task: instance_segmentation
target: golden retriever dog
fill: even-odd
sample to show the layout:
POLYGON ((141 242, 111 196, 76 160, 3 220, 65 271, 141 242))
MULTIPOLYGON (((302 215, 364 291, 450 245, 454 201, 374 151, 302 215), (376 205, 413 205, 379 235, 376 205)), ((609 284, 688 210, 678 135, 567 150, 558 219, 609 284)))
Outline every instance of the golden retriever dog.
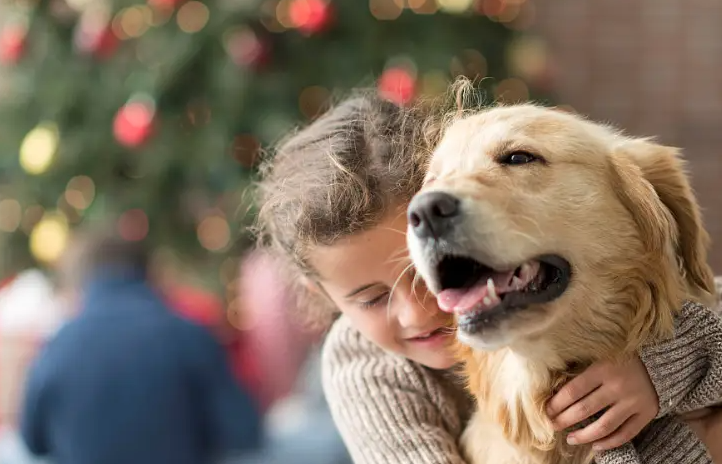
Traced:
POLYGON ((597 360, 617 360, 635 354, 643 345, 673 336, 675 316, 687 298, 708 306, 715 302, 713 276, 706 259, 709 238, 701 225, 700 212, 683 169, 678 150, 643 139, 634 139, 570 113, 529 105, 492 108, 459 118, 448 127, 430 160, 427 183, 409 205, 409 251, 415 266, 443 309, 456 314, 459 358, 463 361, 470 391, 476 396, 478 408, 461 441, 469 461, 478 464, 581 464, 593 461, 591 446, 567 446, 562 433, 555 433, 545 413, 545 403, 560 385, 597 360))

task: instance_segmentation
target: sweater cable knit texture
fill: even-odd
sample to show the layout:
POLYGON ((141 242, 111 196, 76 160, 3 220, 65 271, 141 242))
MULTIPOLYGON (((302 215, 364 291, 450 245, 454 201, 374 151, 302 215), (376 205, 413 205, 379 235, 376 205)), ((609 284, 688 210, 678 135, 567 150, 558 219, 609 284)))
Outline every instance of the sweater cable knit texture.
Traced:
MULTIPOLYGON (((355 464, 465 464, 458 447, 458 440, 474 407, 462 384, 449 372, 431 370, 406 359, 384 351, 365 338, 342 316, 328 334, 323 351, 323 381, 325 393, 335 421, 355 464)), ((719 315, 696 303, 687 302, 677 319, 675 338, 644 350, 640 354, 660 398, 660 412, 657 419, 644 430, 633 442, 596 456, 596 464, 710 464, 711 460, 704 447, 685 424, 676 419, 675 415, 722 402, 722 320, 719 315)))

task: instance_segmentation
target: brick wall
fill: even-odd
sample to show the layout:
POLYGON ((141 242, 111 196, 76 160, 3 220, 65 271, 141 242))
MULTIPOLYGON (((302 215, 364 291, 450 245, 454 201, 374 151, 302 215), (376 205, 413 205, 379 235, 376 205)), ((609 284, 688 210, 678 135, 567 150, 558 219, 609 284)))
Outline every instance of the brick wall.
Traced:
POLYGON ((610 121, 636 135, 656 135, 661 142, 682 147, 690 164, 694 188, 703 207, 706 226, 714 241, 710 262, 717 273, 722 274, 722 1, 711 0, 536 0, 535 4, 537 32, 547 41, 556 69, 553 89, 560 103, 565 103, 595 119, 610 121))

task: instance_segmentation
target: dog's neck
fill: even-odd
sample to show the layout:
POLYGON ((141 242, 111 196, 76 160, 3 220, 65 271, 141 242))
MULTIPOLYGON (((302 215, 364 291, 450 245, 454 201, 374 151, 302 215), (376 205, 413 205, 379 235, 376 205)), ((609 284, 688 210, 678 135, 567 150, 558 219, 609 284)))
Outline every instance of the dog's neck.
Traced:
POLYGON ((519 350, 514 348, 505 348, 492 352, 475 352, 474 355, 477 372, 467 372, 472 390, 477 395, 479 408, 484 415, 498 424, 503 424, 505 436, 512 442, 520 444, 530 444, 541 450, 549 450, 553 445, 555 433, 543 409, 550 394, 561 381, 565 367, 564 362, 550 350, 545 350, 538 347, 532 352, 521 346, 519 350))
MULTIPOLYGON (((557 345, 555 337, 546 337, 542 340, 527 340, 490 352, 473 352, 475 373, 466 368, 471 390, 477 395, 479 411, 490 420, 502 426, 505 437, 522 448, 537 455, 538 462, 553 462, 558 456, 589 452, 583 447, 571 448, 554 430, 545 410, 546 404, 551 395, 581 370, 591 364, 592 360, 583 360, 570 355, 572 350, 557 345)), ((593 335, 587 342, 595 343, 593 335)))

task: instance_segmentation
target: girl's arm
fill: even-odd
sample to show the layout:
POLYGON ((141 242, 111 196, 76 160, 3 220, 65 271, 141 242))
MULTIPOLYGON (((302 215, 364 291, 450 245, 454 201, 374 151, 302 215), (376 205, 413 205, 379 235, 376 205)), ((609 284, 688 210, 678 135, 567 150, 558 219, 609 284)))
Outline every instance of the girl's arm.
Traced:
POLYGON ((713 405, 722 403, 722 326, 722 320, 718 314, 698 303, 686 303, 677 318, 674 339, 647 347, 642 351, 641 356, 657 392, 660 402, 658 418, 671 413, 682 414, 713 405))
POLYGON ((465 464, 458 450, 457 441, 463 426, 459 411, 461 407, 471 411, 473 406, 461 389, 455 389, 440 376, 405 359, 385 352, 364 338, 342 317, 328 335, 323 352, 323 387, 334 419, 355 464, 465 464))

